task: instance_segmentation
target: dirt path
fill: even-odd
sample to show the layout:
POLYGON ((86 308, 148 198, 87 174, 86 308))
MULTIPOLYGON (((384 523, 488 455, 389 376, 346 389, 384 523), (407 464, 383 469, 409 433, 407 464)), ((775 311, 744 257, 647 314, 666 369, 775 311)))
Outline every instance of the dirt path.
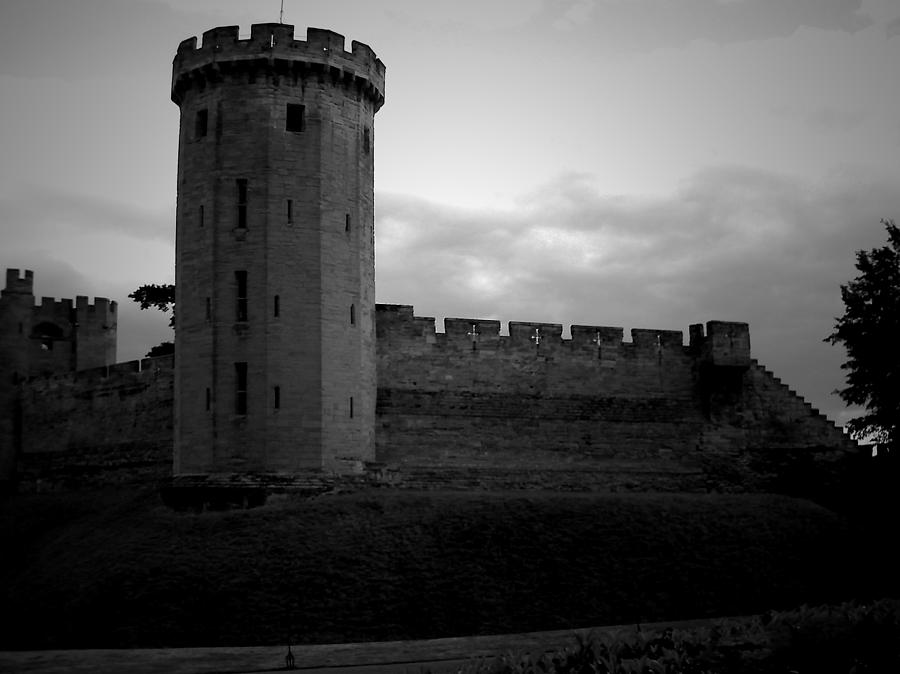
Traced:
MULTIPOLYGON (((506 653, 534 652, 561 649, 576 643, 576 635, 584 636, 590 632, 626 632, 635 630, 635 625, 628 625, 517 634, 446 638, 428 640, 294 646, 292 650, 296 669, 305 672, 379 674, 391 672, 454 672, 469 659, 506 653)), ((255 672, 284 671, 287 646, 104 650, 0 651, 0 672, 43 674, 84 674, 100 672, 139 674, 247 674, 255 672)), ((680 629, 709 625, 719 620, 698 620, 644 624, 641 629, 648 631, 669 627, 680 629)))

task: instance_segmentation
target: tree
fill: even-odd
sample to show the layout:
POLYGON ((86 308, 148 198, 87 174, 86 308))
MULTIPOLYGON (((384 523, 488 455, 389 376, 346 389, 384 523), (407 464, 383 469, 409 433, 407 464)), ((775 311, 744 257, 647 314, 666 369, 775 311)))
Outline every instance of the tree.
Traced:
MULTIPOLYGON (((142 310, 153 308, 158 309, 164 313, 172 312, 169 320, 169 326, 174 327, 175 316, 174 314, 175 288, 173 284, 158 285, 154 284, 147 284, 139 287, 127 296, 137 302, 142 310)), ((174 346, 172 342, 165 341, 154 347, 147 353, 145 357, 152 357, 166 355, 174 353, 174 346)))
POLYGON ((881 220, 887 231, 889 244, 869 251, 856 251, 857 277, 841 287, 841 294, 845 309, 844 315, 836 320, 834 331, 824 340, 833 344, 844 344, 848 359, 841 367, 847 372, 846 387, 836 391, 846 404, 865 408, 865 414, 850 420, 847 425, 854 439, 867 439, 886 449, 896 457, 900 449, 900 230, 892 220, 881 220))

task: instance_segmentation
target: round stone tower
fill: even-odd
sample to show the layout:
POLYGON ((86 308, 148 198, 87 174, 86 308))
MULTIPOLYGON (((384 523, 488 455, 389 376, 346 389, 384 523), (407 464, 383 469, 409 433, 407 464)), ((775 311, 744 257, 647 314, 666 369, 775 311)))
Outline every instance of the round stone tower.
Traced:
POLYGON ((373 194, 374 116, 384 101, 384 66, 367 45, 353 41, 351 51, 344 51, 344 37, 331 31, 309 28, 305 42, 294 38, 292 25, 254 24, 249 39, 239 39, 238 27, 220 27, 204 32, 200 48, 195 37, 180 43, 174 60, 171 96, 180 109, 176 252, 175 475, 225 473, 292 473, 312 469, 347 473, 374 459, 375 373, 374 199, 373 194))

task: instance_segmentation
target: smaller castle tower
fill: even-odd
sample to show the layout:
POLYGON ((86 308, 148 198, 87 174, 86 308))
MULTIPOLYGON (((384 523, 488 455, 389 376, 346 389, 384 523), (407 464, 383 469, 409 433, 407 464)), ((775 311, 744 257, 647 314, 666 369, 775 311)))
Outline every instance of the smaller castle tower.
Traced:
POLYGON ((7 269, 4 289, 0 293, 0 482, 10 480, 14 472, 16 451, 18 444, 18 384, 27 377, 76 371, 114 364, 116 359, 117 303, 106 298, 95 298, 92 304, 86 296, 78 296, 75 300, 44 297, 36 306, 33 291, 33 274, 32 270, 7 269))

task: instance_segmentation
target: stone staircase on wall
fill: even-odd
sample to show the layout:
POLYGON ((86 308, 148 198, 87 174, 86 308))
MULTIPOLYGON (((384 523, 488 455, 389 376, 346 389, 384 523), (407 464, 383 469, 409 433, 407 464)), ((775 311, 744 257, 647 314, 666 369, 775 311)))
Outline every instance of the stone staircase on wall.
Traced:
POLYGON ((854 450, 858 449, 858 444, 842 431, 844 430, 786 384, 770 370, 763 366, 755 359, 751 359, 751 364, 753 371, 760 380, 778 392, 786 411, 799 418, 805 417, 818 424, 822 425, 832 440, 832 444, 836 444, 843 449, 854 450))

